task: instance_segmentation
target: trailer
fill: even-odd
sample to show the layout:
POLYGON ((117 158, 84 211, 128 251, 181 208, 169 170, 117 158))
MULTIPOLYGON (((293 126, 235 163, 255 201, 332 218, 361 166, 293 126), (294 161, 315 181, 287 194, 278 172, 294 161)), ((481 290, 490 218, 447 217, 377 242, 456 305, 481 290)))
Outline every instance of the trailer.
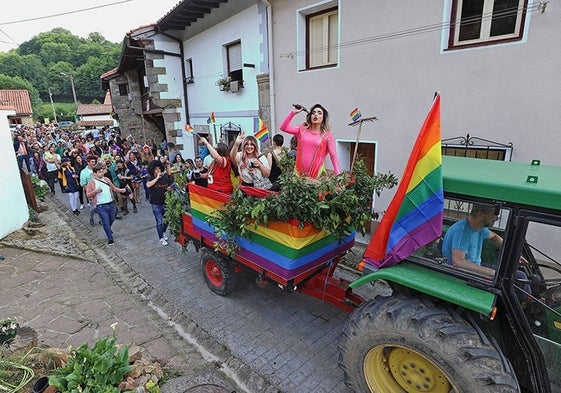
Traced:
POLYGON ((235 289, 236 274, 243 269, 249 269, 257 274, 256 282, 260 285, 266 282, 273 282, 284 291, 303 293, 334 305, 347 312, 351 312, 365 300, 353 292, 349 285, 350 281, 333 276, 338 264, 355 244, 355 231, 339 241, 335 237, 308 224, 300 225, 295 219, 284 222, 270 222, 267 226, 257 225, 251 231, 249 238, 236 238, 239 248, 234 255, 230 255, 218 245, 219 240, 212 225, 206 219, 214 211, 223 207, 230 199, 229 195, 211 190, 194 184, 188 184, 190 211, 183 213, 180 232, 177 236, 177 240, 183 247, 191 242, 201 254, 201 269, 208 287, 216 294, 226 296, 235 289))

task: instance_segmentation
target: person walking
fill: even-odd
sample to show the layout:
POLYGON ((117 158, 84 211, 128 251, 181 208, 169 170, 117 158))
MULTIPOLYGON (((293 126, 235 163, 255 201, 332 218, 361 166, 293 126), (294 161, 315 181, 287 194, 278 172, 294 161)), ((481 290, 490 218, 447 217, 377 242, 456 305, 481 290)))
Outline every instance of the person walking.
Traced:
MULTIPOLYGON (((97 158, 93 155, 89 155, 87 158, 87 165, 80 173, 80 179, 79 183, 84 189, 90 181, 93 175, 93 169, 97 163, 97 158)), ((89 221, 90 225, 94 226, 94 221, 95 207, 86 193, 86 197, 88 200, 88 204, 90 211, 89 217, 89 221)))
POLYGON ((153 160, 148 166, 149 177, 146 185, 150 188, 150 202, 155 219, 157 232, 160 244, 164 246, 168 245, 166 232, 168 224, 164 222, 164 216, 166 208, 165 201, 165 196, 166 192, 171 190, 174 180, 173 176, 166 172, 164 164, 158 160, 153 160))
POLYGON ((54 195, 55 193, 55 188, 54 184, 57 178, 61 157, 55 151, 55 143, 50 143, 48 150, 44 153, 43 158, 46 164, 47 174, 47 182, 51 191, 51 194, 54 195))
POLYGON ((81 214, 78 208, 79 193, 80 189, 79 182, 79 178, 75 170, 71 165, 71 159, 67 157, 63 157, 61 161, 61 167, 59 181, 61 182, 62 192, 68 194, 69 198, 69 204, 73 214, 77 215, 81 214))
POLYGON ((86 187, 86 195, 92 202, 98 215, 99 215, 104 230, 107 237, 108 245, 114 244, 113 233, 111 227, 115 220, 116 212, 113 196, 113 192, 122 193, 127 191, 123 188, 119 188, 114 185, 110 179, 105 176, 106 170, 105 166, 100 163, 94 166, 93 171, 93 175, 86 187))

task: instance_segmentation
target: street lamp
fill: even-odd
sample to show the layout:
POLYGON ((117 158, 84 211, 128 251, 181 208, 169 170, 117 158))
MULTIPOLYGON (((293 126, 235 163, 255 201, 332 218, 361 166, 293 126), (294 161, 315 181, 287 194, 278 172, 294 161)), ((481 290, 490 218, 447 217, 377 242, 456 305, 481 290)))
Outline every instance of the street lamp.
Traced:
POLYGON ((76 95, 74 82, 73 75, 69 73, 61 72, 59 73, 62 75, 70 78, 73 96, 76 112, 76 114, 75 121, 77 116, 77 111, 78 105, 76 95))

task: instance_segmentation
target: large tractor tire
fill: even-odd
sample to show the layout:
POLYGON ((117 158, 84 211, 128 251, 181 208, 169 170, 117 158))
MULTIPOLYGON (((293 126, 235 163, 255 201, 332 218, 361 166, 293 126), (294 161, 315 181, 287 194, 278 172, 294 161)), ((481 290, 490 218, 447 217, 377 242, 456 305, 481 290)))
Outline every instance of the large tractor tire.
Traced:
POLYGON ((345 326, 340 347, 340 365, 345 373, 345 383, 356 392, 397 393, 401 392, 414 393, 466 393, 471 392, 478 393, 519 392, 518 384, 509 362, 502 354, 493 341, 470 323, 452 311, 438 306, 426 299, 412 298, 402 295, 382 297, 363 303, 351 316, 345 326))
POLYGON ((201 268, 207 285, 211 291, 221 296, 228 296, 235 288, 235 275, 234 266, 230 260, 223 256, 207 248, 205 248, 202 253, 201 258, 201 268))

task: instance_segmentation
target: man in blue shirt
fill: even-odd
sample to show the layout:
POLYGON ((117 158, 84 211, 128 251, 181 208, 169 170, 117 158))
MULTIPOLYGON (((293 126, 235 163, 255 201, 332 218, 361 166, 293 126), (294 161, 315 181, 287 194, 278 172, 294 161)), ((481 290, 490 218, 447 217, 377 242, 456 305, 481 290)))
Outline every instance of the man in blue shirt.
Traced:
POLYGON ((500 248, 503 240, 501 236, 489 230, 489 228, 498 218, 494 206, 482 205, 474 204, 472 210, 468 217, 459 221, 454 224, 447 230, 443 240, 442 251, 443 255, 448 258, 448 263, 455 267, 472 271, 483 275, 492 278, 496 272, 492 269, 481 265, 481 253, 484 240, 487 239, 493 244, 500 248))

